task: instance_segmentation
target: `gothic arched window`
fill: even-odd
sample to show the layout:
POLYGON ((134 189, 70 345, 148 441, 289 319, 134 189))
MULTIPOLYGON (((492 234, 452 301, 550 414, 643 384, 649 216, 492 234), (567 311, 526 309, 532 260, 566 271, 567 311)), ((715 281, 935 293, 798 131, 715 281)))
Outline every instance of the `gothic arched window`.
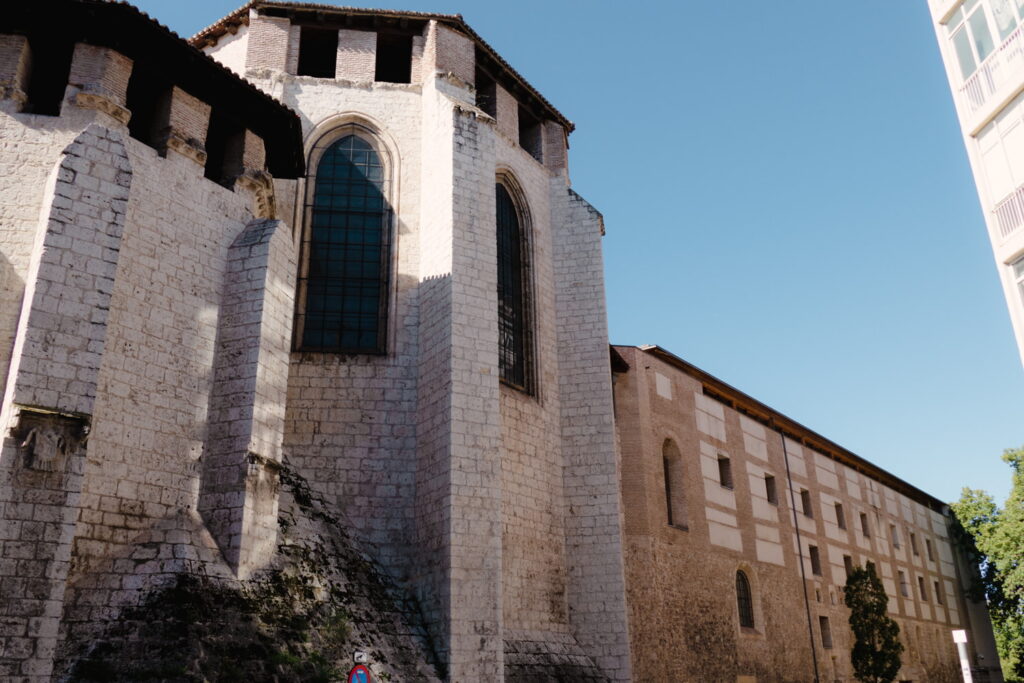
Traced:
POLYGON ((307 204, 298 287, 296 346, 302 350, 356 353, 385 353, 386 347, 391 248, 391 211, 386 197, 385 168, 378 153, 368 140, 353 134, 348 134, 330 143, 317 158, 311 198, 307 204))
POLYGON ((746 575, 741 569, 736 572, 736 594, 740 626, 747 628, 755 628, 752 594, 749 581, 746 575))
POLYGON ((497 183, 496 191, 498 323, 500 379, 507 384, 524 391, 531 391, 531 370, 527 276, 526 242, 521 218, 515 202, 504 184, 497 183))

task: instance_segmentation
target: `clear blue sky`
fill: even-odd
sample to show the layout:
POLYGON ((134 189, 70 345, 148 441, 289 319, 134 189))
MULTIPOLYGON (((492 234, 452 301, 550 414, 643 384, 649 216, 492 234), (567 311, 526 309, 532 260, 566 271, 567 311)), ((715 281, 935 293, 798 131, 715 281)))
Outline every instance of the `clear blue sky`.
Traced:
MULTIPOLYGON (((1024 379, 925 0, 741 2, 618 2, 594 0, 518 0, 514 3, 392 0, 361 5, 460 14, 578 127, 570 139, 573 187, 604 213, 608 232, 604 240, 611 340, 622 344, 658 344, 941 499, 954 500, 962 485, 988 489, 1001 501, 1009 490, 1010 469, 998 459, 1003 448, 1024 445, 1024 379)), ((241 5, 238 0, 149 0, 138 5, 185 37, 241 5)))

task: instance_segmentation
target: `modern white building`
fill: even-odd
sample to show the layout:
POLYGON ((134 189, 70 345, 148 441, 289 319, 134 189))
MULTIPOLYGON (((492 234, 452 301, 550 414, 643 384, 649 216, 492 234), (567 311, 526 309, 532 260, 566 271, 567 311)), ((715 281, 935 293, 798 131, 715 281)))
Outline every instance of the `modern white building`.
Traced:
POLYGON ((941 52, 951 87, 970 162, 974 175, 999 274, 1007 301, 1021 356, 1024 362, 1024 34, 1024 0, 928 0, 941 52))

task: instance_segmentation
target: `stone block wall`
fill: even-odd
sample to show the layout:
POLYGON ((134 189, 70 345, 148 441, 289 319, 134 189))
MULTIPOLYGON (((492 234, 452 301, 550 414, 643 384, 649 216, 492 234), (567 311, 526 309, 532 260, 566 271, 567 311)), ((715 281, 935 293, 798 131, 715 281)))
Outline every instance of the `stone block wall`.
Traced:
POLYGON ((206 453, 202 465, 202 484, 198 507, 225 557, 241 579, 246 577, 254 570, 266 566, 276 549, 278 473, 281 463, 294 290, 296 264, 292 240, 282 221, 265 219, 251 222, 232 244, 228 256, 224 291, 219 319, 206 453))
POLYGON ((81 133, 64 151, 50 181, 29 270, 0 421, 6 433, 0 458, 0 526, 4 527, 0 574, 4 587, 0 610, 7 630, 0 643, 0 671, 5 676, 47 677, 50 672, 72 552, 72 540, 81 490, 85 450, 99 383, 99 366, 106 345, 108 314, 132 176, 130 164, 120 135, 94 124, 81 133))
POLYGON ((629 680, 631 676, 625 594, 618 457, 616 451, 610 374, 607 370, 607 349, 600 343, 607 335, 601 242, 604 222, 599 213, 566 185, 564 178, 552 177, 554 238, 553 243, 561 409, 561 443, 564 461, 563 479, 569 580, 567 597, 571 627, 582 647, 613 680, 629 680))

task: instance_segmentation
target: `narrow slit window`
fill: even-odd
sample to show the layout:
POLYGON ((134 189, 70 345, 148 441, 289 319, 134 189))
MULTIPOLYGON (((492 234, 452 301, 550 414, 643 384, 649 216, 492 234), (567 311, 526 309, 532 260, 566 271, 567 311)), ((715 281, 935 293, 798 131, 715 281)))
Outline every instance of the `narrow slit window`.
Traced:
POLYGON ((217 110, 213 110, 210 117, 206 142, 207 157, 204 170, 205 177, 229 189, 233 188, 235 181, 243 172, 243 156, 245 133, 245 128, 235 120, 220 114, 217 110))
POLYGON ((733 489, 733 483, 730 459, 722 454, 717 457, 719 476, 719 483, 724 488, 733 489))
POLYGON ((935 580, 937 581, 933 581, 933 585, 936 601, 940 605, 944 605, 944 601, 939 581, 935 580))
POLYGON ((910 544, 913 555, 918 556, 919 554, 916 534, 910 531, 909 536, 910 540, 910 544))
POLYGON ((412 46, 412 37, 408 35, 378 33, 376 47, 375 81, 397 83, 411 83, 412 46))
POLYGON ((805 489, 801 489, 800 493, 802 512, 806 517, 810 518, 814 517, 811 494, 809 490, 805 489))
POLYGON ((811 565, 812 573, 817 576, 822 576, 822 570, 819 550, 817 546, 812 545, 808 547, 810 563, 811 565))
POLYGON ((901 548, 898 532, 896 525, 890 523, 890 539, 894 548, 901 548))
POLYGON ((844 568, 846 573, 847 579, 853 573, 854 569, 854 565, 852 556, 848 555, 844 555, 843 558, 844 564, 844 568))
POLYGON ((69 79, 74 50, 74 42, 67 37, 47 35, 29 37, 31 64, 25 90, 27 99, 22 112, 50 116, 60 116, 62 102, 69 79))
POLYGON ((860 518, 861 528, 862 534, 864 538, 870 538, 871 536, 868 518, 867 514, 863 513, 860 513, 860 518))
POLYGON ((336 66, 338 47, 338 30, 314 27, 301 27, 297 71, 298 75, 326 78, 334 78, 336 73, 336 66))
POLYGON ((541 120, 528 109, 520 105, 518 110, 519 142, 520 146, 539 162, 543 162, 542 125, 541 120))
POLYGON ((841 503, 835 503, 835 513, 838 527, 844 530, 847 528, 843 506, 841 503))
POLYGON ((672 439, 667 439, 663 445, 663 462, 665 481, 666 504, 668 525, 680 528, 687 528, 687 519, 684 492, 684 486, 681 454, 672 439))
POLYGON ((898 571, 898 575, 899 585, 900 594, 904 597, 909 597, 909 586, 905 573, 902 571, 898 571))
POLYGON ((833 647, 833 643, 829 619, 827 616, 819 616, 819 624, 822 646, 824 649, 830 649, 833 647))
POLYGON ((743 571, 736 571, 736 595, 739 620, 741 628, 755 628, 752 592, 749 581, 746 575, 743 571))
POLYGON ((351 133, 330 144, 317 163, 312 205, 308 206, 299 283, 298 317, 296 327, 297 346, 301 350, 347 353, 382 354, 386 351, 388 298, 390 279, 392 216, 386 196, 385 171, 381 158, 370 142, 351 133))
POLYGON ((927 557, 929 561, 934 561, 934 554, 933 545, 930 539, 925 539, 925 542, 927 557))
POLYGON ((778 498, 775 477, 771 475, 765 474, 765 491, 768 502, 773 505, 778 505, 778 498))
POLYGON ((131 115, 128 125, 130 136, 157 150, 164 151, 171 107, 172 87, 161 79, 154 69, 148 68, 142 63, 136 62, 133 66, 126 93, 126 106, 131 115))
POLYGON ((476 106, 492 117, 497 117, 497 86, 495 81, 491 76, 478 67, 475 73, 476 106))
POLYGON ((922 601, 928 601, 928 595, 927 595, 925 579, 919 576, 917 579, 919 592, 919 596, 922 601))
POLYGON ((497 233, 497 281, 499 353, 499 374, 502 381, 513 387, 526 392, 531 392, 531 367, 527 285, 527 265, 525 236, 516 205, 510 193, 503 184, 496 184, 497 233))

